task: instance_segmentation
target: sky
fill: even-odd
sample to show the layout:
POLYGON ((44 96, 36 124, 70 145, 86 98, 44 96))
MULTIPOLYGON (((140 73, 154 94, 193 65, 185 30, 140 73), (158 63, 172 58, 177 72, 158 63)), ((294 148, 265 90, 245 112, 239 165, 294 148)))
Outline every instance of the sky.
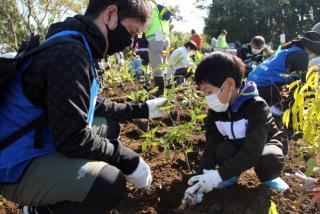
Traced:
MULTIPOLYGON (((183 20, 183 21, 178 22, 174 21, 173 23, 175 27, 173 31, 184 32, 189 32, 192 30, 190 29, 195 29, 197 33, 202 33, 205 24, 204 23, 204 18, 207 17, 207 11, 205 10, 201 10, 196 8, 195 3, 196 5, 196 0, 157 0, 157 3, 162 4, 166 6, 176 6, 178 5, 180 10, 180 14, 178 15, 182 16, 183 20)), ((210 4, 211 0, 205 0, 205 5, 210 4)))
MULTIPOLYGON (((183 19, 184 20, 178 22, 174 20, 173 22, 174 26, 174 31, 181 32, 189 32, 192 30, 190 29, 195 29, 197 33, 201 33, 203 32, 204 24, 204 20, 208 15, 206 10, 197 9, 196 6, 196 0, 156 0, 157 3, 162 4, 165 6, 178 6, 180 10, 179 16, 180 15, 183 19)), ((213 1, 211 0, 202 0, 204 5, 204 6, 208 5, 213 1)), ((70 14, 66 14, 66 16, 70 16, 70 14)))

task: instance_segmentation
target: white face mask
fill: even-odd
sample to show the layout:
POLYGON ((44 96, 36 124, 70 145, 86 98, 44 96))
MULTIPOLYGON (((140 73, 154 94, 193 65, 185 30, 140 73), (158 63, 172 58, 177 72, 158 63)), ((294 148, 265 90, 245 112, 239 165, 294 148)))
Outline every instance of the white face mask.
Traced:
POLYGON ((252 52, 252 53, 256 55, 256 54, 260 54, 262 50, 253 48, 251 48, 252 52))
POLYGON ((230 91, 229 97, 227 103, 221 103, 221 102, 218 97, 218 95, 220 92, 224 84, 223 84, 221 88, 220 87, 219 92, 211 95, 206 96, 205 98, 207 102, 209 108, 214 111, 217 112, 223 112, 227 111, 227 110, 229 106, 229 101, 231 96, 231 92, 230 91))

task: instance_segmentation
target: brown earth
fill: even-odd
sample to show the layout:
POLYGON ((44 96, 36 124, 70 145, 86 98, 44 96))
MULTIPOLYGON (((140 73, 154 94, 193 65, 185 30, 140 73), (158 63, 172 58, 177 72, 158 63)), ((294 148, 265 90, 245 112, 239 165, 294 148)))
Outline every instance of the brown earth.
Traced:
MULTIPOLYGON (((204 201, 200 204, 188 209, 184 210, 184 213, 195 213, 256 214, 267 214, 272 201, 276 204, 278 212, 291 214, 300 213, 320 213, 320 208, 319 204, 308 210, 308 200, 300 205, 295 205, 295 202, 299 196, 298 183, 283 176, 291 188, 285 193, 279 193, 263 186, 256 177, 253 170, 249 170, 242 174, 238 184, 228 188, 219 190, 215 190, 205 196, 204 201)), ((110 213, 176 213, 187 185, 187 181, 193 172, 188 172, 183 155, 174 162, 168 160, 161 149, 157 148, 153 148, 142 154, 144 158, 149 164, 152 170, 153 176, 153 184, 149 191, 136 190, 132 186, 128 185, 128 194, 116 209, 110 213)), ((137 126, 135 122, 131 123, 123 124, 121 136, 123 143, 141 154, 141 140, 138 137, 143 133, 137 126)), ((297 148, 295 141, 290 142, 289 153, 286 158, 283 172, 291 172, 296 169, 305 170, 305 162, 298 158, 296 150, 297 148)), ((190 161, 191 169, 195 171, 199 162, 204 146, 204 142, 203 135, 200 133, 192 138, 194 145, 193 152, 188 155, 190 161)), ((16 214, 21 212, 16 205, 0 198, 0 214, 16 214)), ((162 119, 160 132, 165 132, 167 125, 171 125, 168 118, 162 119)), ((129 91, 134 89, 125 88, 118 97, 125 96, 129 91)), ((152 121, 151 127, 158 125, 160 121, 152 121)), ((124 101, 127 98, 119 98, 124 101)))

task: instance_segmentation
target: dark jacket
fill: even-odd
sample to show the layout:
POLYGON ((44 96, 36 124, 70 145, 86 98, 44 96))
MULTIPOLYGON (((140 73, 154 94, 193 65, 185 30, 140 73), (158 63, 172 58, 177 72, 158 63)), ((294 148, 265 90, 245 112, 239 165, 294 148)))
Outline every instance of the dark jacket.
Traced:
POLYGON ((277 137, 279 134, 278 130, 268 106, 264 100, 258 96, 257 88, 254 83, 250 82, 243 83, 240 94, 235 104, 230 107, 227 112, 219 113, 209 110, 208 112, 208 116, 205 121, 206 139, 206 145, 202 160, 201 159, 199 170, 198 172, 201 173, 203 169, 212 169, 217 163, 215 155, 215 150, 218 145, 226 141, 232 142, 241 146, 237 154, 231 159, 225 162, 218 170, 220 175, 223 180, 226 180, 234 176, 239 176, 241 173, 255 165, 261 156, 263 150, 266 143, 270 143, 274 140, 275 144, 282 146, 277 137))
MULTIPOLYGON (((46 111, 48 118, 48 124, 54 145, 58 148, 58 151, 72 157, 76 157, 90 159, 99 160, 107 162, 115 151, 109 140, 96 135, 87 125, 86 121, 89 105, 90 88, 93 78, 92 74, 89 70, 89 58, 84 46, 74 43, 58 44, 40 53, 35 56, 31 68, 24 73, 23 80, 23 87, 26 95, 34 105, 41 107, 46 111)), ((83 34, 88 42, 95 61, 102 59, 107 48, 106 40, 101 32, 95 24, 89 18, 78 15, 63 22, 56 23, 50 26, 47 37, 64 30, 73 30, 78 31, 83 34)), ((110 118, 119 121, 130 120, 134 118, 148 118, 148 108, 146 104, 140 105, 119 104, 107 101, 99 96, 96 106, 95 116, 110 118)), ((80 38, 75 37, 74 39, 81 41, 80 38)))
MULTIPOLYGON (((252 62, 258 65, 271 56, 269 52, 267 47, 262 50, 261 53, 257 54, 253 54, 252 52, 251 45, 249 44, 244 44, 237 52, 237 56, 240 57, 247 66, 251 66, 252 62)), ((286 68, 288 68, 289 73, 293 72, 294 71, 307 71, 308 67, 309 58, 307 53, 303 50, 289 54, 286 60, 286 68)), ((298 46, 302 48, 304 47, 300 46, 298 46)), ((248 68, 249 70, 250 72, 250 68, 248 68)))
POLYGON ((260 64, 263 60, 264 59, 263 56, 264 55, 263 50, 261 53, 257 54, 253 54, 252 51, 251 46, 250 44, 246 44, 242 46, 241 47, 237 52, 237 56, 241 58, 246 64, 252 63, 254 62, 256 64, 260 64))

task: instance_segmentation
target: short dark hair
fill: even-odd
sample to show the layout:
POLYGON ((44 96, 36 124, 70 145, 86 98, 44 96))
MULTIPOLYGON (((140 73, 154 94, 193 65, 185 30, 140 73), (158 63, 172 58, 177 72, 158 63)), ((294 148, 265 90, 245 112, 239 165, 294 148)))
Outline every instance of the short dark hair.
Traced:
POLYGON ((108 7, 112 5, 114 5, 118 7, 120 21, 126 18, 134 18, 138 20, 143 24, 147 22, 151 15, 151 10, 149 5, 147 1, 145 0, 89 0, 89 3, 86 10, 85 15, 95 19, 108 7))
POLYGON ((192 50, 198 50, 198 48, 195 42, 191 41, 188 41, 188 42, 184 44, 184 47, 188 48, 188 47, 192 50))
POLYGON ((240 88, 246 67, 242 60, 236 56, 228 53, 217 51, 207 56, 198 66, 195 73, 195 80, 197 85, 204 83, 208 83, 212 85, 217 87, 221 87, 226 79, 229 78, 235 79, 234 80, 237 88, 240 88))
POLYGON ((193 28, 191 31, 191 34, 195 34, 196 32, 193 28))
POLYGON ((252 38, 251 43, 258 47, 263 47, 265 45, 265 41, 264 37, 260 36, 256 36, 252 38))

